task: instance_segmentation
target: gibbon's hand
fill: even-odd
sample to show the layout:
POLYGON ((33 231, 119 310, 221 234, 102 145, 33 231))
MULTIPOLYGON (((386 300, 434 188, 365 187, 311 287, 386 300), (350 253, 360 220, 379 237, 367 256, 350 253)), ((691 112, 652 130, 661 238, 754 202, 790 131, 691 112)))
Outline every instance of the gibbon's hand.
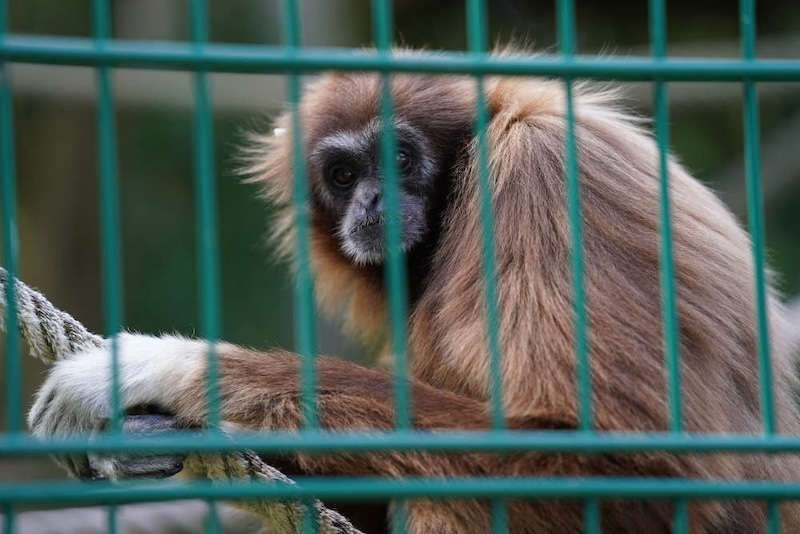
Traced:
MULTIPOLYGON (((208 346, 207 342, 174 336, 157 337, 125 333, 118 336, 119 383, 122 406, 127 415, 123 423, 123 430, 136 434, 153 434, 178 428, 177 419, 166 414, 175 413, 177 400, 204 376, 208 346)), ((55 363, 44 383, 37 393, 34 404, 28 416, 28 423, 33 435, 41 438, 90 434, 106 429, 111 415, 111 341, 104 346, 86 351, 55 363)), ((98 478, 161 477, 173 475, 182 468, 183 455, 113 455, 84 454, 57 458, 64 468, 73 476, 80 478, 98 478)))

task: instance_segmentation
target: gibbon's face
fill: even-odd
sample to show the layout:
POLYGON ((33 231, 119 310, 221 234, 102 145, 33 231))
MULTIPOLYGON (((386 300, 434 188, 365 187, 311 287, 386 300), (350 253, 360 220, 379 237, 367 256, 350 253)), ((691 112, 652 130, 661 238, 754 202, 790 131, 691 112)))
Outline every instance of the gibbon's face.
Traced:
MULTIPOLYGON (((381 120, 374 118, 361 128, 336 130, 318 140, 311 148, 309 159, 310 171, 316 174, 315 200, 333 218, 340 249, 355 263, 361 265, 381 263, 384 257, 384 243, 383 224, 386 216, 383 189, 385 172, 380 160, 381 120)), ((401 243, 403 250, 408 251, 424 239, 429 229, 430 192, 439 169, 432 155, 428 141, 420 129, 396 117, 394 122, 397 150, 396 165, 399 190, 398 203, 402 225, 401 243)))

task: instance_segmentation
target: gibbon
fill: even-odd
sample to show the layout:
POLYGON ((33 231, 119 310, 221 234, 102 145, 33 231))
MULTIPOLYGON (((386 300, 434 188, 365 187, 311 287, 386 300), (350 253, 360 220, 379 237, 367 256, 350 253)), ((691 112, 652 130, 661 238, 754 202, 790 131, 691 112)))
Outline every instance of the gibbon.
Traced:
MULTIPOLYGON (((485 313, 477 142, 473 129, 477 99, 474 79, 467 76, 392 75, 403 248, 406 252, 409 295, 408 323, 413 427, 425 431, 489 429, 489 362, 485 313)), ((565 198, 565 91, 560 80, 516 77, 487 77, 489 165, 494 218, 504 414, 509 430, 576 429, 578 425, 569 227, 565 198)), ((659 282, 659 160, 655 143, 638 118, 623 110, 614 91, 578 83, 574 89, 575 128, 583 209, 586 302, 594 423, 598 431, 664 431, 669 428, 659 282)), ((382 171, 379 153, 381 80, 373 73, 325 73, 307 87, 301 103, 302 140, 310 186, 312 269, 320 308, 344 318, 345 330, 371 342, 385 342, 388 336, 384 269, 382 171)), ((669 168, 685 429, 690 432, 759 434, 762 430, 758 384, 756 311, 749 237, 721 201, 671 157, 669 168)), ((292 454, 282 460, 299 474, 335 476, 585 476, 800 480, 800 461, 795 455, 671 454, 659 451, 591 455, 533 452, 507 454, 395 451, 386 453, 292 454)), ((124 334, 119 337, 122 396, 126 407, 155 407, 187 426, 202 427, 206 419, 206 342, 178 337, 124 334)), ((303 424, 298 356, 284 351, 257 352, 221 342, 218 346, 222 418, 242 428, 268 431, 299 429, 303 424)), ((99 348, 54 366, 28 418, 37 436, 73 434, 98 428, 109 417, 109 350, 99 348)), ((323 428, 341 430, 392 429, 394 422, 392 373, 325 356, 317 359, 319 420, 323 428)), ((279 210, 270 230, 287 260, 295 261, 292 134, 256 136, 246 151, 251 179, 279 210)), ((482 499, 439 500, 417 499, 408 502, 409 533, 473 533, 490 531, 490 505, 482 499)), ((769 303, 775 408, 780 432, 798 434, 799 416, 792 401, 794 340, 779 300, 770 292, 769 303)), ((692 533, 764 532, 766 516, 765 502, 697 500, 688 505, 692 533)), ((507 502, 512 533, 580 532, 583 509, 578 501, 512 499, 507 502)), ((610 500, 601 502, 603 532, 670 532, 673 506, 668 500, 610 500)), ((800 507, 782 503, 783 532, 800 532, 800 507)), ((278 117, 276 127, 291 132, 290 114, 278 117)), ((78 475, 85 475, 80 459, 72 463, 78 475)))

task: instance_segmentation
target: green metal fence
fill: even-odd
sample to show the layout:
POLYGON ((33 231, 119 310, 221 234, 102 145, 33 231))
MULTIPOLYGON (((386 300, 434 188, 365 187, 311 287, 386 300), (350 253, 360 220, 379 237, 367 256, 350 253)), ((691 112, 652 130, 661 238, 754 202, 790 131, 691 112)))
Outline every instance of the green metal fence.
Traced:
MULTIPOLYGON (((15 35, 6 31, 6 5, 0 0, 0 153, 2 171, 2 215, 5 267, 12 276, 17 273, 18 249, 15 208, 15 147, 8 62, 95 66, 97 71, 103 286, 106 334, 113 337, 123 325, 116 144, 111 78, 115 67, 173 69, 193 71, 197 232, 202 336, 209 340, 209 426, 207 439, 199 440, 177 435, 128 441, 121 433, 119 389, 113 391, 114 420, 109 434, 90 441, 85 437, 36 441, 23 432, 20 418, 22 362, 16 327, 14 285, 7 286, 8 324, 5 399, 8 427, 0 437, 0 457, 90 451, 227 451, 246 448, 262 451, 383 451, 391 449, 602 452, 661 450, 676 452, 800 452, 800 437, 775 435, 764 270, 764 240, 759 157, 757 82, 800 80, 800 61, 756 60, 755 0, 740 0, 741 60, 666 58, 665 0, 649 0, 652 58, 581 57, 576 54, 574 1, 558 0, 559 53, 528 58, 488 56, 486 3, 482 0, 466 0, 469 52, 397 57, 392 55, 393 30, 391 1, 372 0, 375 53, 355 55, 346 50, 302 48, 296 0, 284 1, 284 47, 209 43, 206 0, 191 1, 191 43, 128 42, 111 39, 108 1, 93 0, 94 39, 15 35), (332 69, 380 71, 383 82, 381 113, 384 125, 391 125, 392 103, 388 82, 393 72, 463 73, 473 75, 479 95, 483 95, 483 75, 548 75, 562 78, 567 98, 567 201, 572 235, 579 426, 578 431, 512 432, 503 429, 494 269, 494 249, 488 175, 486 103, 479 97, 475 128, 479 146, 483 246, 491 376, 492 430, 483 433, 417 434, 410 427, 409 393, 406 380, 396 380, 396 430, 384 433, 333 433, 319 430, 315 410, 315 345, 313 291, 309 263, 309 225, 308 196, 298 110, 301 74, 332 69), (299 270, 294 298, 297 350, 301 356, 306 428, 298 434, 245 435, 232 440, 218 434, 219 412, 214 345, 220 334, 220 300, 212 122, 207 71, 288 73, 290 103, 293 114, 296 222, 299 236, 299 270), (667 82, 674 81, 740 81, 743 85, 749 225, 752 234, 759 333, 758 348, 764 429, 763 436, 701 435, 684 433, 680 400, 681 384, 667 176, 667 149, 669 142, 667 82), (653 81, 661 182, 661 280, 671 430, 662 434, 593 433, 586 317, 584 307, 581 208, 571 86, 576 78, 653 81)), ((477 497, 491 499, 495 533, 507 530, 504 498, 576 498, 585 501, 585 531, 600 531, 599 502, 609 498, 667 498, 675 501, 674 532, 688 532, 687 501, 694 499, 761 498, 769 503, 768 531, 779 532, 778 501, 800 498, 800 483, 624 479, 510 479, 390 480, 356 479, 345 482, 321 478, 293 486, 238 483, 220 486, 202 482, 87 484, 77 482, 0 484, 0 502, 5 508, 6 532, 13 532, 15 505, 34 502, 102 502, 110 505, 109 531, 115 530, 113 504, 189 497, 216 500, 221 498, 350 498, 477 497)), ((387 240, 386 284, 390 298, 391 343, 398 377, 407 376, 405 267, 400 246, 396 171, 386 166, 387 240)), ((382 161, 394 162, 394 131, 387 127, 381 138, 382 161)), ((399 507, 395 527, 403 528, 403 506, 399 507)), ((113 381, 118 384, 115 344, 113 381)))

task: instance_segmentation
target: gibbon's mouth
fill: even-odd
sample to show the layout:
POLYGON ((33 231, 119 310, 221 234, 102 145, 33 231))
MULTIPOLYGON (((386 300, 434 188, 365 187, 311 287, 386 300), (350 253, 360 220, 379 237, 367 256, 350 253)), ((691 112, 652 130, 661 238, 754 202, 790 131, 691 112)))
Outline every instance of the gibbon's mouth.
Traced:
MULTIPOLYGON (((365 217, 361 221, 340 232, 342 249, 356 264, 376 264, 382 262, 385 251, 385 238, 383 227, 387 220, 383 213, 365 217)), ((421 238, 426 228, 409 219, 408 214, 403 214, 399 243, 400 248, 407 253, 421 238)))
POLYGON ((355 248, 363 252, 368 252, 371 254, 382 253, 384 237, 383 226, 383 217, 375 217, 363 221, 351 228, 346 238, 355 248))
POLYGON ((376 216, 368 217, 352 227, 350 233, 352 235, 371 228, 376 227, 380 228, 383 224, 384 220, 383 216, 377 215, 376 216))
MULTIPOLYGON (((361 265, 378 264, 384 260, 385 248, 383 226, 386 219, 382 216, 367 217, 357 224, 352 226, 347 233, 343 236, 342 249, 355 263, 361 265)), ((400 241, 400 246, 403 251, 408 251, 409 245, 405 229, 402 230, 400 241)))

